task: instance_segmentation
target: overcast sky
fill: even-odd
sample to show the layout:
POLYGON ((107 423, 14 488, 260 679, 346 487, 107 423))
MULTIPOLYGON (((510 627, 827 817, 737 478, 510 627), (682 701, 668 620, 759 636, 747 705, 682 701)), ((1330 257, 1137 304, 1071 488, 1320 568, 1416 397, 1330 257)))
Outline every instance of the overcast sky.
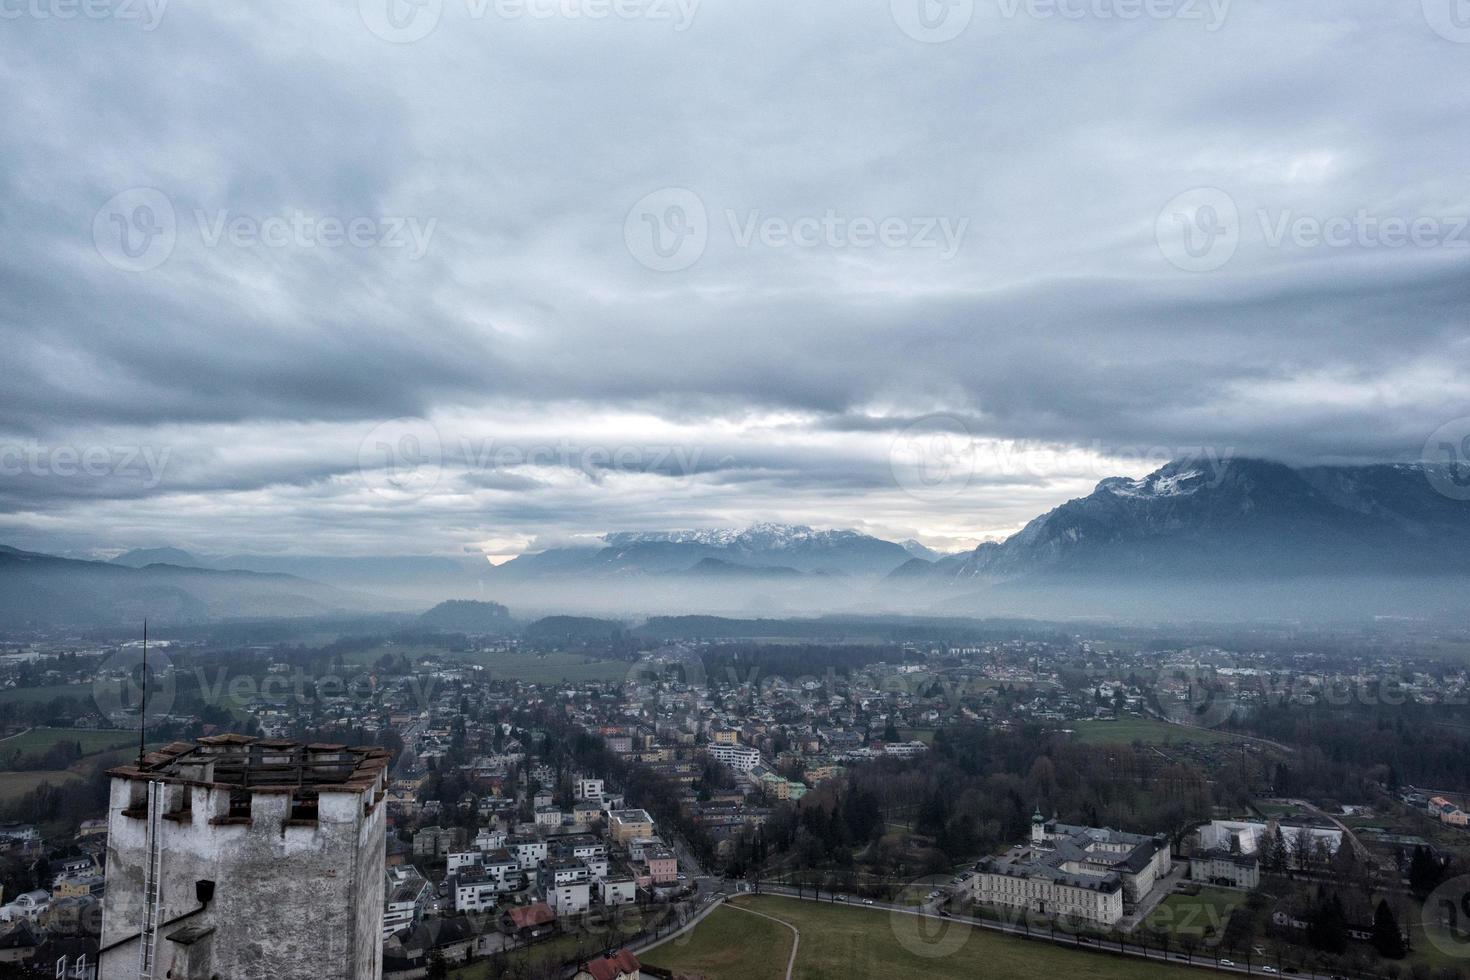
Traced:
POLYGON ((608 530, 738 525, 761 519, 855 528, 952 549, 1002 535, 1112 474, 1142 475, 1170 455, 1266 455, 1293 461, 1416 460, 1436 430, 1470 436, 1470 20, 1455 0, 739 0, 446 0, 231 4, 152 0, 0 0, 0 359, 0 543, 78 553, 170 544, 211 552, 510 554, 608 530))

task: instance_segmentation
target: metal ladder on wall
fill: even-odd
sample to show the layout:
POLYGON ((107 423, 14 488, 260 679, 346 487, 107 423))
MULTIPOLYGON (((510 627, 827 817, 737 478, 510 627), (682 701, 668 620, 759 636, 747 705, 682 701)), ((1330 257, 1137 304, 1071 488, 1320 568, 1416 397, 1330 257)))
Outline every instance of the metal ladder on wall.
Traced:
POLYGON ((159 840, 165 799, 165 785, 158 782, 149 782, 148 787, 148 807, 144 869, 142 921, 140 925, 139 974, 140 980, 154 980, 155 957, 161 910, 161 862, 162 848, 159 840))

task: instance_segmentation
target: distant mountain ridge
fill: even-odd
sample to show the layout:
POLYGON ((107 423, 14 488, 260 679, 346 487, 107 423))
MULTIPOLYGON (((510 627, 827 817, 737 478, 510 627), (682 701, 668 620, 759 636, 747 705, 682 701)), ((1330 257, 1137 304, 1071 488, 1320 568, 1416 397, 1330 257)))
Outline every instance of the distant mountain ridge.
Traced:
POLYGON ((852 530, 818 530, 802 525, 759 523, 743 529, 724 529, 609 533, 603 537, 601 547, 559 548, 519 557, 495 569, 501 578, 516 579, 546 576, 622 576, 737 575, 758 570, 782 569, 802 574, 840 575, 882 577, 912 557, 903 546, 852 530))
MULTIPOLYGON (((940 555, 914 541, 892 542, 857 531, 765 523, 742 528, 613 532, 591 546, 552 548, 493 567, 479 558, 211 558, 175 548, 141 549, 107 562, 78 561, 0 547, 0 625, 111 622, 149 617, 191 621, 236 617, 319 615, 323 612, 428 608, 447 599, 494 597, 537 615, 598 612, 618 619, 644 614, 722 612, 744 617, 808 613, 918 610, 947 615, 1185 615, 1199 617, 1269 615, 1293 617, 1323 610, 1344 616, 1455 614, 1470 583, 1470 502, 1458 499, 1458 473, 1417 465, 1293 466, 1267 460, 1174 461, 1139 479, 1116 477, 1030 521, 1015 536, 958 554, 940 555), (221 563, 333 571, 335 578, 209 567, 221 563)), ((449 605, 430 615, 425 625, 468 631, 499 630, 501 614, 493 608, 449 605)))
POLYGON ((971 553, 898 569, 893 578, 957 583, 1074 577, 1231 579, 1282 576, 1433 575, 1470 573, 1470 504, 1438 493, 1420 465, 1294 468, 1271 460, 1238 459, 1215 471, 1189 460, 1175 461, 1141 479, 1111 478, 1101 481, 1090 496, 1072 500, 1037 518, 1003 543, 983 543, 971 553))
POLYGON ((147 619, 174 624, 234 618, 281 618, 378 609, 385 605, 384 600, 339 590, 328 585, 288 575, 232 570, 219 570, 151 562, 142 567, 65 558, 0 546, 0 625, 25 628, 64 625, 106 625, 147 619))

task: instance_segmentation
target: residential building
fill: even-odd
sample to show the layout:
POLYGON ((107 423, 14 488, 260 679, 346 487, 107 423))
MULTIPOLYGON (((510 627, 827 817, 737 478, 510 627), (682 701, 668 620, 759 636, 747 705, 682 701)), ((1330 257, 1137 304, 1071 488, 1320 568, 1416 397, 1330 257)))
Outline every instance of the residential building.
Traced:
POLYGON ((651 817, 642 809, 610 811, 609 816, 609 830, 614 840, 621 845, 625 845, 635 837, 652 837, 654 824, 651 817))
POLYGON ((553 909, 558 917, 579 914, 587 911, 590 906, 590 884, 584 881, 570 881, 558 884, 547 885, 546 896, 547 904, 553 909))
POLYGON ((738 772, 749 772, 761 763, 760 752, 754 748, 737 744, 712 744, 705 747, 707 754, 712 758, 738 772))
POLYGON ((641 965, 638 959, 631 951, 625 949, 587 962, 573 975, 572 980, 642 980, 641 965))

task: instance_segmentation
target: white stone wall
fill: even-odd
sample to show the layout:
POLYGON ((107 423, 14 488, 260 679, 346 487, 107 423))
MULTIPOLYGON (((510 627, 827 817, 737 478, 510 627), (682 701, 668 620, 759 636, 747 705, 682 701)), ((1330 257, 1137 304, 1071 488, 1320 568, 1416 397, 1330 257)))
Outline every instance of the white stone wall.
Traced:
MULTIPOLYGON (((169 792, 190 794, 192 812, 186 819, 161 821, 161 923, 197 908, 195 881, 215 881, 215 896, 208 909, 160 932, 155 976, 163 976, 174 960, 183 971, 183 949, 163 938, 175 928, 190 925, 214 927, 212 972, 236 980, 275 980, 290 975, 322 980, 377 980, 381 975, 382 884, 384 877, 384 806, 378 805, 364 816, 363 796, 355 792, 322 793, 315 824, 288 824, 290 794, 254 791, 250 823, 212 822, 229 814, 229 788, 170 785, 169 792)), ((141 926, 147 817, 123 815, 135 802, 133 779, 114 778, 111 789, 106 890, 103 902, 102 947, 138 934, 141 926)), ((140 945, 132 940, 104 956, 99 980, 136 980, 140 945)))

